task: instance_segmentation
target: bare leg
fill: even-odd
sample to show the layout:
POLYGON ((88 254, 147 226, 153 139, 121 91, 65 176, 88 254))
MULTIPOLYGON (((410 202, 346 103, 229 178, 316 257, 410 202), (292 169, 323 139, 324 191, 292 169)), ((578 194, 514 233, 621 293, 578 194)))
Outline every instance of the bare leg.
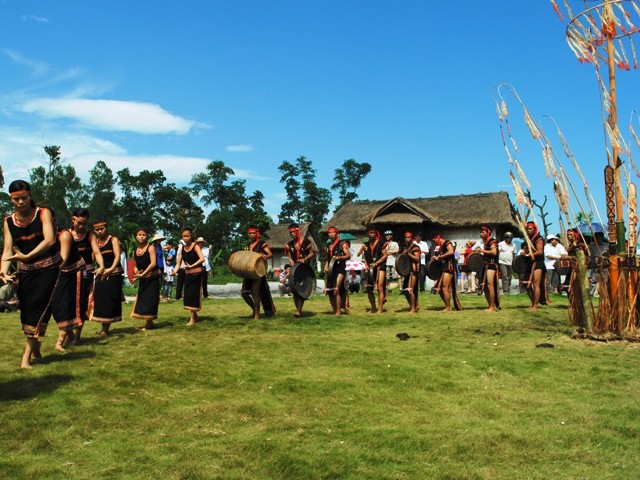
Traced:
POLYGON ((409 287, 408 298, 410 306, 410 313, 417 313, 417 305, 416 290, 418 287, 418 275, 410 274, 409 276, 408 289, 409 287))
POLYGON ((257 321, 260 317, 261 294, 260 293, 260 280, 252 282, 252 287, 253 309, 253 319, 257 321))
POLYGON ((542 269, 535 269, 532 273, 533 278, 531 286, 532 292, 529 297, 532 298, 532 305, 528 310, 538 310, 541 293, 541 282, 545 280, 542 277, 542 269))
POLYGON ((100 333, 99 331, 99 336, 102 338, 108 337, 110 330, 111 323, 103 323, 102 326, 100 333))
POLYGON ((382 268, 378 273, 377 283, 378 291, 378 313, 383 313, 383 306, 386 301, 386 273, 382 268))
POLYGON ((25 349, 21 361, 21 368, 27 369, 31 369, 31 358, 41 358, 40 349, 40 343, 38 339, 31 337, 27 337, 26 342, 25 349))
POLYGON ((294 297, 294 303, 296 310, 294 314, 295 317, 301 317, 302 315, 302 309, 304 304, 304 300, 295 296, 294 297))
POLYGON ((442 299, 445 306, 443 310, 446 311, 451 311, 451 304, 450 306, 451 298, 451 287, 452 275, 448 273, 442 273, 441 281, 442 281, 440 293, 442 299))
POLYGON ((68 331, 61 330, 60 329, 58 338, 55 347, 55 349, 61 352, 66 352, 65 347, 69 342, 68 338, 69 334, 73 335, 73 333, 68 331))
POLYGON ((488 305, 486 311, 493 312, 497 311, 496 303, 495 278, 496 272, 495 270, 487 269, 485 272, 485 285, 484 289, 485 291, 485 295, 488 305))

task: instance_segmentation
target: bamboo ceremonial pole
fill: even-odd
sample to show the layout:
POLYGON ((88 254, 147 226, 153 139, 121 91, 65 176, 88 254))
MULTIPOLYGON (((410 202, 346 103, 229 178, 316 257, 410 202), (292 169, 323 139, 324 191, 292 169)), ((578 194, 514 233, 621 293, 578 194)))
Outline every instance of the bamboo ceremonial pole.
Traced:
MULTIPOLYGON (((609 287, 611 299, 617 298, 617 293, 621 262, 621 257, 625 257, 625 238, 623 208, 624 203, 622 189, 619 156, 621 150, 618 139, 619 134, 617 116, 616 79, 615 75, 614 40, 616 29, 614 18, 612 0, 605 0, 602 18, 602 31, 606 37, 607 53, 607 62, 609 78, 610 112, 607 121, 612 132, 612 146, 613 158, 609 160, 613 171, 613 187, 615 194, 615 224, 609 223, 610 258, 609 275, 610 283, 609 287)), ((611 180, 605 178, 605 183, 611 180)))

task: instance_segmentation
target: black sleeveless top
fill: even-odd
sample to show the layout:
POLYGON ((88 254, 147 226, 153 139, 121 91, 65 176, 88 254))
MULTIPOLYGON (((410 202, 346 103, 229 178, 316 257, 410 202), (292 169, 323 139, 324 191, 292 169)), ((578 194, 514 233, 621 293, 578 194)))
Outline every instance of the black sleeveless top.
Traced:
MULTIPOLYGON (((44 240, 42 217, 43 208, 37 207, 31 220, 26 224, 20 224, 16 218, 15 213, 5 218, 12 238, 14 247, 22 253, 27 254, 36 248, 44 240)), ((61 261, 59 250, 59 243, 56 241, 54 245, 44 252, 25 262, 18 262, 20 271, 36 271, 56 268, 60 265, 61 261)))
MULTIPOLYGON (((151 263, 151 256, 149 252, 149 245, 147 245, 142 253, 143 254, 138 255, 137 248, 134 254, 135 265, 139 273, 148 268, 151 263)), ((162 274, 159 268, 156 264, 156 268, 153 269, 145 275, 145 278, 153 277, 162 274)))
MULTIPOLYGON (((443 259, 442 258, 439 260, 441 265, 441 270, 443 271, 452 272, 457 270, 457 261, 454 255, 450 255, 443 259)), ((453 244, 451 241, 445 240, 443 244, 440 246, 439 255, 444 254, 448 252, 448 246, 453 244)))
POLYGON ((261 239, 256 242, 256 244, 252 249, 250 244, 246 247, 245 248, 246 251, 253 251, 258 253, 262 253, 264 248, 268 246, 267 242, 261 239))
POLYGON ((298 247, 296 240, 292 240, 287 243, 285 247, 285 250, 292 259, 296 262, 301 262, 311 251, 311 242, 306 237, 298 247))
MULTIPOLYGON (((76 242, 72 241, 70 246, 69 257, 66 264, 62 269, 62 272, 68 273, 69 272, 75 272, 84 268, 85 266, 85 259, 81 256, 76 242)), ((58 233, 58 238, 67 230, 71 236, 72 234, 70 229, 65 229, 58 233)))
MULTIPOLYGON (((497 264, 498 262, 498 255, 493 255, 485 253, 484 256, 486 265, 487 264, 497 264)), ((484 250, 490 250, 492 245, 496 243, 496 248, 497 246, 497 241, 493 238, 490 237, 485 244, 484 250)), ((497 249, 495 250, 498 251, 497 249)))
POLYGON ((364 244, 364 257, 366 261, 367 265, 371 265, 381 258, 383 254, 384 247, 386 243, 378 239, 376 246, 372 248, 371 241, 366 241, 364 244))
MULTIPOLYGON (((345 242, 339 240, 332 249, 332 244, 327 245, 326 250, 328 259, 330 260, 334 257, 341 256, 344 254, 343 250, 343 246, 345 242)), ((334 268, 346 268, 346 262, 345 258, 340 260, 336 260, 334 264, 334 268)))
MULTIPOLYGON (((105 268, 109 268, 115 260, 115 255, 113 247, 114 236, 109 235, 106 241, 103 245, 98 244, 103 260, 105 268)), ((122 265, 118 264, 112 273, 112 275, 117 274, 122 274, 123 270, 122 265)))
MULTIPOLYGON (((197 262, 199 259, 195 249, 195 244, 192 244, 189 251, 186 250, 186 246, 183 246, 182 251, 182 261, 186 264, 191 265, 197 262)), ((186 273, 193 274, 201 272, 203 268, 203 265, 200 265, 196 267, 186 267, 186 273)))
POLYGON ((88 271, 94 271, 93 257, 93 253, 91 245, 91 238, 92 232, 86 232, 82 238, 74 239, 74 242, 80 255, 84 260, 88 271))

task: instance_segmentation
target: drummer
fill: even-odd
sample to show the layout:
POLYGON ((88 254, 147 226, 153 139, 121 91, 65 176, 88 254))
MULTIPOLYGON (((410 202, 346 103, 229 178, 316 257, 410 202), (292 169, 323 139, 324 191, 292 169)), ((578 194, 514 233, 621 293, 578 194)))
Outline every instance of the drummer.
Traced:
MULTIPOLYGON (((251 308, 253 312, 253 320, 258 320, 260 317, 260 305, 262 304, 267 317, 274 315, 276 310, 271 295, 268 283, 266 276, 258 279, 244 279, 242 286, 242 297, 251 308)), ((253 225, 247 228, 247 232, 249 243, 245 248, 246 251, 251 251, 261 254, 265 260, 272 258, 273 254, 267 242, 261 239, 261 235, 257 226, 253 225)))
POLYGON ((436 248, 433 257, 434 260, 440 262, 441 274, 439 279, 436 284, 436 288, 445 306, 443 311, 451 311, 451 300, 453 296, 453 305, 455 310, 462 310, 457 294, 456 282, 457 276, 457 262, 455 256, 455 248, 452 242, 444 239, 438 232, 432 237, 432 241, 436 248))
POLYGON ((345 241, 340 241, 338 231, 334 226, 328 228, 328 235, 331 243, 326 247, 327 259, 325 265, 324 270, 327 275, 326 291, 329 296, 334 315, 339 317, 347 294, 345 285, 346 267, 346 261, 351 258, 351 254, 349 250, 349 244, 345 241))
POLYGON ((484 225, 480 227, 480 236, 483 241, 483 246, 480 252, 484 257, 485 262, 484 267, 483 283, 482 287, 488 304, 486 311, 494 312, 500 309, 498 283, 499 279, 498 270, 498 248, 496 239, 491 237, 491 227, 484 225))
POLYGON ((367 234, 370 239, 363 244, 357 255, 358 257, 364 254, 364 262, 368 271, 364 287, 367 292, 368 298, 370 302, 370 313, 382 313, 384 304, 386 300, 386 265, 387 253, 386 242, 380 241, 380 233, 375 227, 368 227, 367 234), (376 308, 376 302, 373 288, 377 288, 378 294, 378 305, 376 308))
POLYGON ((401 254, 405 254, 411 261, 411 269, 409 274, 403 278, 402 290, 409 304, 410 309, 409 313, 416 313, 419 309, 419 300, 418 295, 420 272, 420 261, 421 251, 420 246, 414 242, 414 234, 408 230, 404 235, 404 242, 401 247, 401 254))
MULTIPOLYGON (((297 263, 304 263, 308 264, 315 258, 316 252, 310 240, 301 236, 300 228, 297 223, 293 223, 288 226, 291 239, 285 246, 285 252, 289 257, 289 262, 292 267, 297 263)), ((296 309, 294 315, 297 319, 302 316, 302 310, 305 300, 302 296, 297 293, 292 287, 294 305, 296 309)))

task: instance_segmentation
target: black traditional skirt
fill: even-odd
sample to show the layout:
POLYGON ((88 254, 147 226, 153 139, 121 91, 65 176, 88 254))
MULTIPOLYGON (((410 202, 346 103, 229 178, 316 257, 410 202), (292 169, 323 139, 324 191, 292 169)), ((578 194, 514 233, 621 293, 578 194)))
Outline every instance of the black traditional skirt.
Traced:
POLYGON ((84 270, 82 274, 81 285, 81 305, 80 309, 81 313, 81 318, 83 322, 89 319, 92 316, 93 302, 94 275, 93 271, 84 270))
POLYGON ((139 279, 138 291, 131 317, 134 318, 149 320, 157 319, 160 294, 160 284, 161 274, 157 274, 153 276, 139 279))
POLYGON ((114 323, 122 320, 122 291, 123 277, 122 273, 115 273, 106 278, 99 279, 95 281, 93 300, 94 300, 92 321, 102 323, 114 323))
POLYGON ((185 269, 183 300, 184 309, 191 311, 200 311, 202 307, 202 269, 195 268, 193 269, 185 269))
POLYGON ((77 270, 68 272, 61 272, 53 295, 52 312, 54 318, 60 330, 70 331, 75 327, 81 326, 83 322, 81 316, 82 283, 82 268, 77 270))
POLYGON ((272 298, 269 285, 265 276, 259 279, 244 279, 242 286, 242 294, 248 293, 251 294, 253 285, 253 282, 259 282, 260 284, 259 290, 260 300, 265 313, 267 316, 271 316, 275 314, 276 308, 272 298))
POLYGON ((59 274, 60 269, 56 266, 55 268, 31 272, 25 271, 19 271, 18 277, 19 281, 18 288, 18 296, 20 308, 20 316, 23 332, 28 336, 37 338, 40 336, 44 336, 51 316, 51 304, 55 287, 59 274))

